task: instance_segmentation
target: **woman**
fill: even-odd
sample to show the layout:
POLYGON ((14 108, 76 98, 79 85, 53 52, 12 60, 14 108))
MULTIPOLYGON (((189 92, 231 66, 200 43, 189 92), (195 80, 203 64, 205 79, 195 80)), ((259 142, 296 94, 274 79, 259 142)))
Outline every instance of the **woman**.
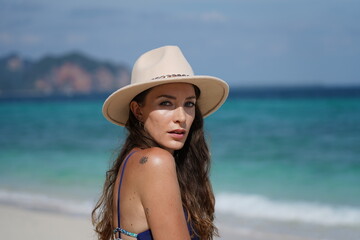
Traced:
POLYGON ((226 100, 228 93, 228 85, 220 79, 208 76, 195 76, 189 64, 178 47, 174 46, 165 46, 145 53, 134 64, 131 79, 131 84, 118 90, 108 97, 103 106, 103 114, 110 122, 127 128, 128 134, 126 141, 118 157, 114 162, 112 167, 107 173, 102 195, 92 213, 93 221, 99 240, 117 239, 132 240, 136 239, 147 240, 154 239, 158 240, 167 239, 177 240, 192 239, 211 239, 217 234, 217 230, 213 223, 214 217, 214 197, 209 179, 210 157, 203 131, 203 118, 217 110, 226 100))

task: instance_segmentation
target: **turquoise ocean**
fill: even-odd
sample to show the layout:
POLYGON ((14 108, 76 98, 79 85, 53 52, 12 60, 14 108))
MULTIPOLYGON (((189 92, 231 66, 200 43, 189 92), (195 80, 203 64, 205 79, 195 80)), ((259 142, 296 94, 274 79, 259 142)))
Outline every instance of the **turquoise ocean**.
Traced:
MULTIPOLYGON (((296 98, 241 98, 231 97, 218 112, 205 119, 206 132, 212 155, 212 166, 211 177, 216 197, 216 213, 227 214, 242 221, 265 221, 292 224, 305 224, 328 228, 347 228, 352 234, 360 233, 360 98, 340 97, 296 98)), ((60 211, 77 215, 88 215, 101 191, 106 171, 122 143, 125 135, 124 129, 106 121, 101 114, 102 100, 65 100, 61 101, 0 101, 0 203, 12 204, 34 209, 60 211)))

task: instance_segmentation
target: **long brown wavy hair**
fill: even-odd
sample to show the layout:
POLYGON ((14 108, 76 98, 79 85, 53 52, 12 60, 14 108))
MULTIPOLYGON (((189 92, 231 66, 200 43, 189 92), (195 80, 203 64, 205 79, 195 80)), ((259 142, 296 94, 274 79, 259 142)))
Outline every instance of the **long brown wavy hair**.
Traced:
MULTIPOLYGON (((183 205, 188 212, 188 216, 194 231, 201 239, 213 239, 213 236, 218 236, 218 231, 213 223, 215 199, 209 179, 210 163, 210 156, 203 129, 203 117, 197 105, 195 105, 195 117, 183 148, 174 152, 174 156, 176 164, 177 176, 180 187, 182 201, 183 205)), ((139 122, 130 110, 128 120, 125 127, 128 131, 128 135, 124 144, 118 156, 113 163, 112 167, 107 172, 102 194, 99 199, 92 213, 92 222, 98 235, 98 240, 105 240, 114 239, 113 231, 115 227, 113 224, 113 201, 114 187, 119 169, 123 161, 133 148, 137 147, 142 149, 159 146, 142 127, 139 127, 139 122)), ((141 105, 145 103, 145 97, 151 89, 149 89, 136 96, 133 100, 141 105)), ((194 87, 197 98, 200 96, 200 91, 195 85, 194 87)))

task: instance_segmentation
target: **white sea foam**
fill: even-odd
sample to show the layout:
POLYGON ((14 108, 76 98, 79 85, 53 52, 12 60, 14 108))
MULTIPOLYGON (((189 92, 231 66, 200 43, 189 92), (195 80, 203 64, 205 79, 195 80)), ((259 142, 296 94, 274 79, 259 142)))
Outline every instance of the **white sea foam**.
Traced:
POLYGON ((352 226, 360 226, 360 208, 345 206, 333 206, 320 203, 298 202, 275 201, 259 195, 251 195, 228 193, 221 193, 216 196, 216 211, 223 213, 232 214, 239 217, 263 219, 268 220, 299 222, 324 225, 329 226, 341 225, 352 226))
POLYGON ((75 215, 85 215, 89 216, 92 209, 93 205, 90 201, 76 201, 65 199, 61 199, 53 197, 48 196, 43 194, 37 194, 21 192, 16 192, 5 190, 0 190, 0 202, 20 206, 26 208, 41 210, 50 211, 60 212, 75 215))
MULTIPOLYGON (((216 211, 220 213, 232 214, 239 217, 290 222, 299 222, 324 225, 329 226, 342 225, 360 227, 360 208, 344 206, 333 206, 320 203, 275 201, 260 195, 250 195, 234 193, 221 193, 216 195, 216 211)), ((92 201, 77 201, 66 199, 62 199, 48 196, 44 194, 37 194, 22 192, 17 192, 0 189, 0 202, 38 210, 53 211, 76 215, 84 215, 89 216, 94 205, 92 201)))

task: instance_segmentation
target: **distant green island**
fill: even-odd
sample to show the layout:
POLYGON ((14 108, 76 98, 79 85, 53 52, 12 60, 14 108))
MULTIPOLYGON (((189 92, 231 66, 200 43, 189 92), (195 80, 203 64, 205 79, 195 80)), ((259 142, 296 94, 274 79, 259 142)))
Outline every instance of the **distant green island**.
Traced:
POLYGON ((72 52, 59 56, 46 56, 36 61, 24 58, 16 54, 10 54, 0 58, 0 98, 40 98, 63 97, 86 96, 106 94, 127 84, 130 82, 130 71, 127 66, 119 64, 97 60, 78 52, 72 52))
MULTIPOLYGON (((112 92, 130 83, 130 68, 123 64, 116 64, 111 62, 101 61, 90 57, 83 53, 77 52, 72 52, 58 56, 45 56, 35 61, 22 57, 18 54, 10 54, 0 58, 0 100, 43 99, 82 99, 105 98, 112 92)), ((230 97, 241 98, 275 98, 320 97, 360 97, 360 85, 354 86, 255 86, 240 86, 237 87, 231 86, 230 91, 230 97)))

